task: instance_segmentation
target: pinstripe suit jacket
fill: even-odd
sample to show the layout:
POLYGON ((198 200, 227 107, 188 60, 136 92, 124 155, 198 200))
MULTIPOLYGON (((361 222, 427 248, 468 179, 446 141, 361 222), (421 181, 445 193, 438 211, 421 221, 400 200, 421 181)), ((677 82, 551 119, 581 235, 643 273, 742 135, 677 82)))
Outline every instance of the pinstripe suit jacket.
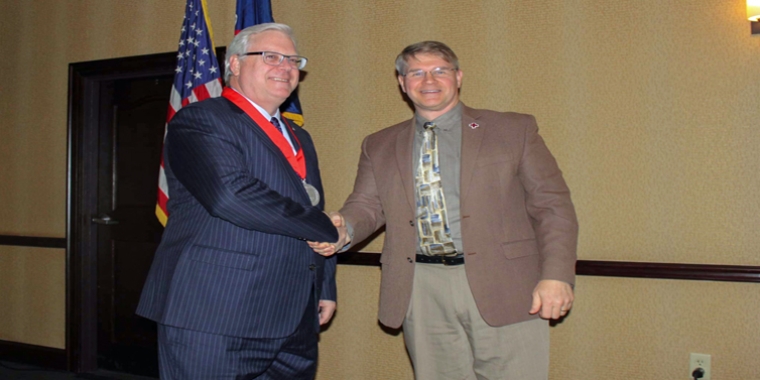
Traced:
MULTIPOLYGON (((324 201, 313 208, 300 179, 279 149, 245 113, 226 99, 219 97, 188 105, 175 115, 169 125, 164 148, 164 162, 171 197, 168 204, 170 216, 143 290, 137 313, 162 324, 222 335, 255 338, 275 338, 289 336, 295 329, 303 316, 312 288, 318 299, 335 300, 335 258, 326 259, 311 250, 305 241, 337 241, 338 235, 330 220, 323 212, 324 201)), ((305 155, 307 166, 307 181, 323 193, 316 153, 309 133, 291 123, 305 155)))

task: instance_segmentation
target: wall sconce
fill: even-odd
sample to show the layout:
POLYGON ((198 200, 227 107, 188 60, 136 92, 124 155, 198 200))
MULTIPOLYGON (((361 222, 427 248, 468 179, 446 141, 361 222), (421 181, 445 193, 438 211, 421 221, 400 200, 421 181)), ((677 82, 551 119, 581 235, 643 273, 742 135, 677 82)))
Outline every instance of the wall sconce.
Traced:
POLYGON ((751 34, 760 34, 760 0, 747 0, 747 16, 751 23, 751 34))

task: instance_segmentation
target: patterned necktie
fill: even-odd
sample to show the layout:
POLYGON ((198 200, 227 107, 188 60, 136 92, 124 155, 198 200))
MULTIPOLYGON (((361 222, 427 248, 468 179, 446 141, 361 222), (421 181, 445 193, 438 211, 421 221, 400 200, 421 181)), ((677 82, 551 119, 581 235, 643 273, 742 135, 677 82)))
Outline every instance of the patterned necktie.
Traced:
POLYGON ((417 226, 420 246, 423 254, 428 255, 448 255, 456 253, 456 249, 451 238, 440 172, 437 137, 434 132, 435 124, 429 122, 424 124, 424 137, 420 150, 420 160, 415 179, 417 196, 417 226))
POLYGON ((283 135, 287 136, 287 135, 281 126, 279 121, 276 117, 272 117, 270 121, 283 135))
POLYGON ((295 153, 295 149, 292 142, 291 141, 289 136, 286 131, 281 125, 279 121, 276 117, 272 117, 270 121, 283 135, 288 143, 289 143, 295 153))

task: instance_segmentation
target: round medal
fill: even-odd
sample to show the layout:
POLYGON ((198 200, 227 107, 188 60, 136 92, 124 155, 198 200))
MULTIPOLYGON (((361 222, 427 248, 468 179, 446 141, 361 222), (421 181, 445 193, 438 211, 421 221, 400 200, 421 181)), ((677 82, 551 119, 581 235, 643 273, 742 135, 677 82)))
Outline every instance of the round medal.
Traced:
POLYGON ((312 206, 316 206, 319 203, 320 199, 320 195, 318 191, 313 185, 309 184, 304 181, 303 183, 306 191, 310 199, 312 206))

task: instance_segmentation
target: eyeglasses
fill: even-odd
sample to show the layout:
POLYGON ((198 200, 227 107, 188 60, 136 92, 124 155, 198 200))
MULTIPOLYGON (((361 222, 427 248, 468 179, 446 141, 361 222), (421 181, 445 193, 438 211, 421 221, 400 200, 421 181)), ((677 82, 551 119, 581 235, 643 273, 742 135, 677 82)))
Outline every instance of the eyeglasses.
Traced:
POLYGON ((409 79, 423 79, 428 72, 432 75, 432 77, 437 79, 439 78, 443 78, 447 77, 449 72, 459 70, 456 68, 452 68, 438 67, 440 68, 435 68, 429 71, 421 70, 423 69, 413 70, 409 71, 403 76, 409 79))
POLYGON ((242 56, 257 55, 261 55, 264 62, 265 63, 272 66, 278 66, 282 63, 284 59, 287 59, 288 63, 293 66, 300 70, 304 68, 307 62, 307 58, 302 56, 294 55, 285 55, 280 53, 269 51, 260 51, 256 52, 248 52, 240 54, 242 56))

